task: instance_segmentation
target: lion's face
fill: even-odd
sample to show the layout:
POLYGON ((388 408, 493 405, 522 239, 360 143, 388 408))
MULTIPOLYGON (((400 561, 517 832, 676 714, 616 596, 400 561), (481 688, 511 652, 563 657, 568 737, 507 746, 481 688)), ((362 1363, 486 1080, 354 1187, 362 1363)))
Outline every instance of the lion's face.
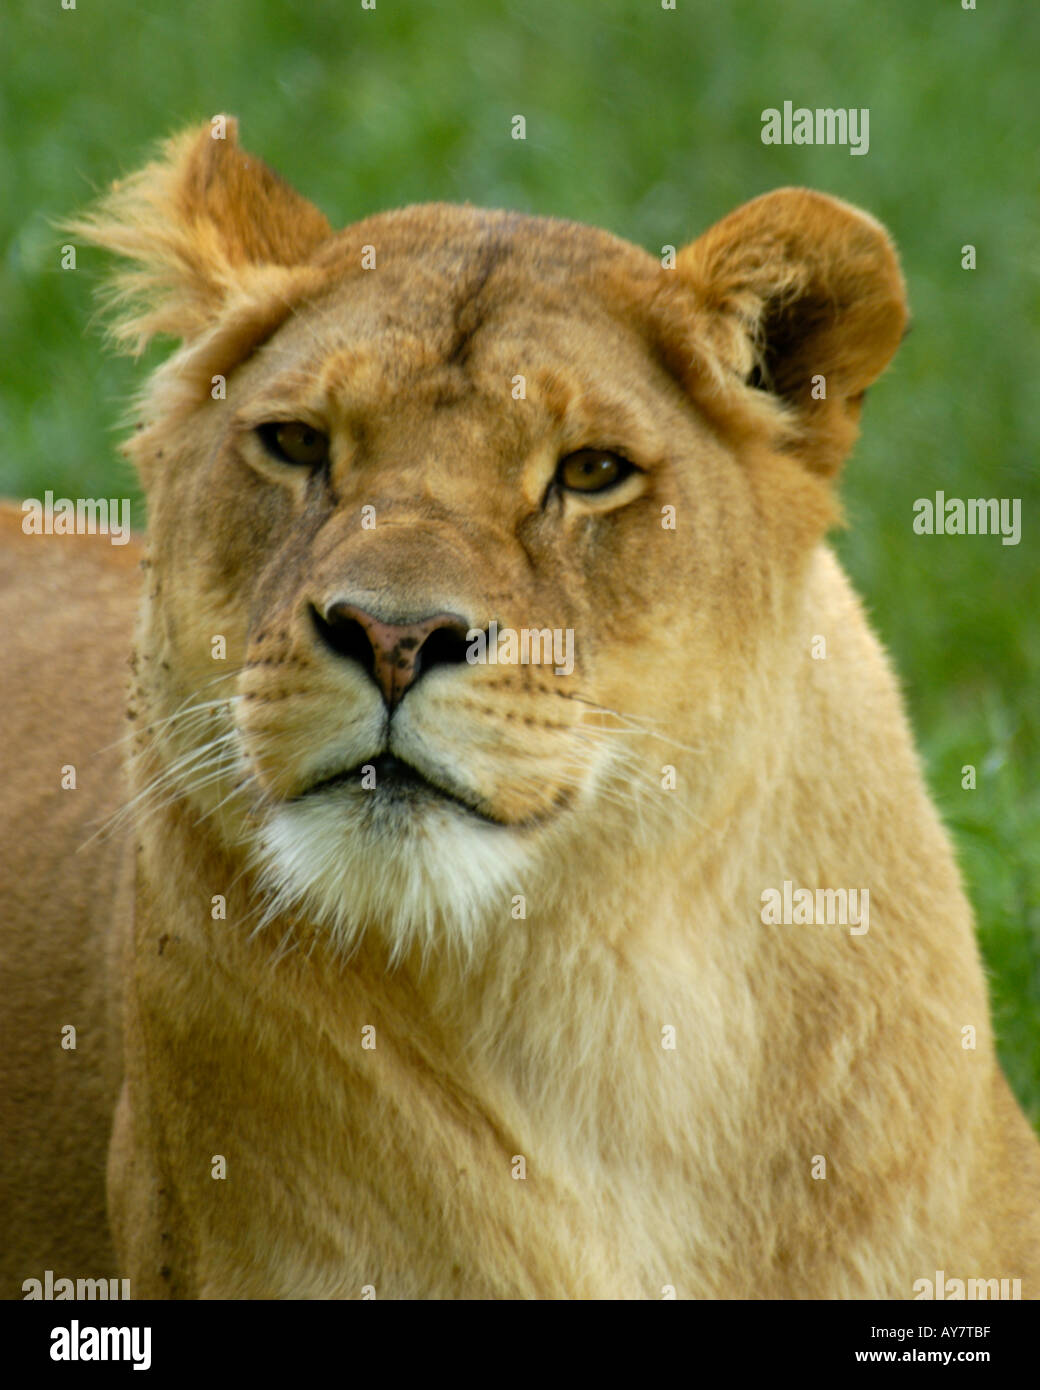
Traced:
POLYGON ((252 280, 159 375, 135 451, 149 488, 153 589, 145 621, 143 690, 160 759, 191 803, 259 868, 275 909, 298 909, 350 941, 363 927, 383 928, 395 952, 445 939, 471 946, 480 923, 508 916, 525 871, 562 853, 622 856, 683 832, 709 807, 719 766, 752 763, 756 747, 741 738, 742 712, 789 656, 777 634, 809 552, 831 513, 821 476, 854 408, 798 439, 789 408, 745 379, 771 366, 744 326, 750 289, 740 279, 716 306, 697 279, 709 269, 684 251, 675 269, 599 231, 547 220, 436 205, 372 218, 313 247, 300 282, 252 280))

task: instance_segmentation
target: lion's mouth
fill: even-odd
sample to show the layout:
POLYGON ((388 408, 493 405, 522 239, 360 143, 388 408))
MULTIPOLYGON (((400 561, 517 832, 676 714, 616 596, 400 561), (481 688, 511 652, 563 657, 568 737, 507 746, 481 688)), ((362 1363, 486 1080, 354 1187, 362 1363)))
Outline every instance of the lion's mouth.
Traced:
POLYGON ((440 802, 449 803, 489 824, 498 825, 502 823, 490 814, 477 802, 432 780, 412 765, 391 753, 385 753, 329 775, 322 776, 291 799, 297 801, 342 789, 379 798, 382 803, 418 807, 421 803, 440 802))

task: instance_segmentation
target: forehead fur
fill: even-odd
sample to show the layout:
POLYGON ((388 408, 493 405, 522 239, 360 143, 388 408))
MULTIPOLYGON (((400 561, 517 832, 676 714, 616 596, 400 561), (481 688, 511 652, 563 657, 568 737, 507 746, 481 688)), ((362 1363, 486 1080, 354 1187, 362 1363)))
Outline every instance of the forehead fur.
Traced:
POLYGON ((346 228, 318 250, 313 263, 330 277, 326 293, 345 300, 365 277, 373 277, 373 295, 379 294, 381 328, 425 337, 428 350, 442 363, 465 365, 474 333, 494 319, 520 325, 529 314, 534 335, 544 344, 547 318, 586 324, 605 319, 639 340, 652 359, 695 396, 707 415, 725 428, 783 436, 783 411, 747 385, 718 359, 698 296, 654 256, 609 232, 565 220, 434 202, 379 214, 346 228), (365 254, 375 257, 375 270, 363 270, 365 254))
POLYGON ((375 253, 377 272, 389 271, 392 284, 399 273, 419 274, 430 293, 445 292, 460 300, 470 299, 494 277, 502 285, 554 288, 571 293, 598 287, 601 297, 609 297, 610 282, 622 276, 646 291, 664 274, 659 263, 644 251, 604 231, 564 220, 434 202, 378 214, 347 227, 319 249, 312 263, 338 277, 370 273, 361 268, 366 247, 375 253))

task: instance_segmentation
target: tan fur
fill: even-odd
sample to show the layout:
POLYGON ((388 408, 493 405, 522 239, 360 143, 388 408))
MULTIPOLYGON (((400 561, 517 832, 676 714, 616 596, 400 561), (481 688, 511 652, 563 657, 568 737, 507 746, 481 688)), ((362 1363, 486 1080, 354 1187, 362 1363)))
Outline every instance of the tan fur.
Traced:
POLYGON ((945 832, 929 802, 890 668, 823 536, 838 515, 832 478, 853 443, 863 392, 890 361, 906 325, 904 287, 889 238, 866 214, 821 194, 787 189, 750 202, 681 252, 674 269, 601 231, 544 219, 437 204, 378 215, 333 235, 321 215, 237 145, 233 122, 226 142, 189 132, 75 228, 135 263, 117 289, 117 338, 136 349, 161 332, 183 344, 150 381, 130 450, 148 490, 149 532, 138 611, 127 783, 117 771, 120 713, 137 587, 124 554, 103 540, 27 537, 7 523, 3 610, 15 766, 0 808, 8 867, 2 1109, 6 1295, 31 1276, 124 1274, 138 1297, 360 1297, 544 1297, 911 1297, 918 1278, 1021 1278, 1025 1298, 1040 1294, 1040 1149, 997 1068, 972 920, 945 832), (386 719, 374 681, 319 640, 311 614, 341 598, 392 621, 451 611, 472 625, 574 629, 576 667, 444 665, 423 677, 393 715, 391 749, 481 810, 483 819, 441 801, 369 808, 353 790, 294 799, 317 780, 384 752, 386 719), (869 930, 762 923, 761 895, 783 885, 870 890, 869 930), (617 450, 642 469, 607 495, 549 490, 560 457, 587 445, 617 450), (299 418, 332 437, 326 480, 265 456, 254 427, 299 418), (102 1218, 103 1156, 122 1075, 107 1172, 115 1264, 102 1218), (61 1025, 80 1027, 77 1053, 59 1051, 61 1025), (66 762, 81 768, 76 792, 56 790, 66 762), (79 849, 120 803, 130 808, 79 849))

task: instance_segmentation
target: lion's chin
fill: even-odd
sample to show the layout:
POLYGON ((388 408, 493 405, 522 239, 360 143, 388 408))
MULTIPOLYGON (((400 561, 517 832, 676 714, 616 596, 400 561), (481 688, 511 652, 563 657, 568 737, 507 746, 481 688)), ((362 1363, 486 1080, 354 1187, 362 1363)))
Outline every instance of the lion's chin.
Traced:
POLYGON ((301 915, 327 930, 334 945, 348 955, 357 946, 363 933, 376 933, 387 947, 391 965, 419 950, 423 960, 447 950, 467 964, 487 930, 511 920, 512 897, 522 891, 521 876, 530 863, 532 848, 517 834, 473 816, 453 802, 428 799, 419 804, 399 800, 345 795, 335 788, 272 808, 260 831, 255 855, 266 900, 265 924, 285 912, 301 915))

